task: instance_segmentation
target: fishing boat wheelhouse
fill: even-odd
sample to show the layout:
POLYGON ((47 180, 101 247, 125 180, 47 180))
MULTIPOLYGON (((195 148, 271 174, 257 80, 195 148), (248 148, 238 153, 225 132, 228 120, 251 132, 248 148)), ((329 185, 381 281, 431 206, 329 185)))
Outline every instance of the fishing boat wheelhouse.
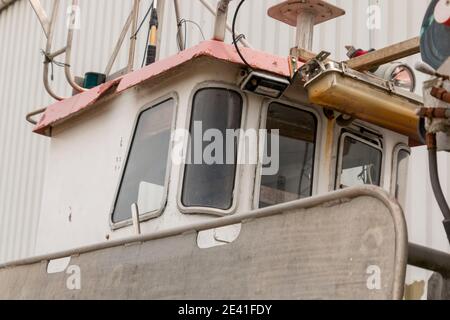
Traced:
MULTIPOLYGON (((0 292, 4 297, 88 298, 343 298, 402 299, 406 272, 408 239, 403 210, 410 147, 423 144, 423 125, 415 111, 423 105, 420 98, 368 72, 360 72, 331 60, 323 53, 308 60, 295 55, 283 57, 214 40, 210 40, 47 107, 33 131, 50 139, 50 153, 42 204, 36 249, 40 256, 0 266, 0 280, 7 289, 0 292), (87 285, 67 292, 64 272, 78 266, 88 280, 87 285)), ((331 17, 343 14, 335 8, 331 17)))

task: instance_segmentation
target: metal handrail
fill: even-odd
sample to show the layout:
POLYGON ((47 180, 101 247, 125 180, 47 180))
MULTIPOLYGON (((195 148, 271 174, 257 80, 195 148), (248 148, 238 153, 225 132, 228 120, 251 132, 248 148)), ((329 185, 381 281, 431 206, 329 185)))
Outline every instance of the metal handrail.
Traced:
MULTIPOLYGON (((72 48, 74 33, 74 27, 70 26, 68 31, 67 38, 66 47, 53 53, 52 52, 52 45, 56 20, 58 12, 60 1, 54 1, 52 14, 50 20, 39 0, 29 0, 40 22, 47 39, 46 48, 44 54, 45 56, 43 78, 44 86, 47 92, 56 100, 63 100, 67 98, 60 96, 54 92, 49 83, 49 65, 53 63, 53 59, 61 54, 65 53, 65 60, 64 69, 66 78, 71 87, 78 92, 83 92, 88 90, 76 83, 74 75, 72 73, 71 63, 72 53, 72 48)), ((134 4, 132 10, 130 22, 127 22, 125 28, 127 29, 132 22, 134 33, 136 29, 139 12, 140 0, 134 0, 134 4)), ((134 65, 134 61, 136 46, 136 40, 134 37, 130 43, 128 67, 128 71, 132 71, 134 65)), ((107 68, 110 71, 117 56, 118 50, 113 53, 107 68)), ((75 8, 79 6, 79 0, 72 0, 72 10, 71 14, 73 18, 75 8)), ((121 35, 121 39, 119 39, 119 49, 122 44, 125 35, 121 35)))
MULTIPOLYGON (((43 78, 44 86, 46 90, 49 94, 51 96, 55 99, 60 101, 65 99, 64 97, 60 96, 54 92, 49 83, 48 79, 49 69, 49 65, 52 61, 47 57, 55 57, 60 54, 66 52, 61 50, 53 54, 51 52, 54 33, 55 24, 60 2, 58 1, 54 1, 53 6, 51 19, 48 28, 46 35, 47 35, 47 39, 45 52, 46 58, 44 62, 44 67, 43 78)), ((35 10, 37 10, 36 3, 30 0, 30 2, 35 10)), ((38 15, 40 21, 43 27, 45 33, 45 26, 44 28, 45 23, 43 23, 40 16, 38 15)))
POLYGON ((38 123, 37 121, 33 119, 36 116, 43 113, 48 109, 46 108, 42 108, 37 110, 36 110, 27 114, 26 116, 26 120, 31 124, 33 125, 37 125, 38 123))
MULTIPOLYGON (((213 14, 216 18, 216 11, 214 7, 207 1, 209 0, 199 0, 209 12, 213 14)), ((240 38, 239 41, 241 44, 248 48, 252 48, 251 44, 244 38, 240 38)), ((226 29, 230 32, 232 32, 232 28, 230 24, 228 23, 226 23, 226 29)), ((240 34, 237 30, 236 33, 236 34, 240 34)))
POLYGON ((416 267, 436 272, 447 278, 450 277, 450 254, 425 247, 415 244, 409 244, 408 264, 416 267))

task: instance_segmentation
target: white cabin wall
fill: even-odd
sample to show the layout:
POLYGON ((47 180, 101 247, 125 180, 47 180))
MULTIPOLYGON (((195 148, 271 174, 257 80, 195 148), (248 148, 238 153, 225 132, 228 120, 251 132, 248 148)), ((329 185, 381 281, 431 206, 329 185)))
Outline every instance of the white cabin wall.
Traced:
MULTIPOLYGON (((46 167, 55 165, 48 160, 49 139, 31 133, 31 126, 23 120, 27 112, 52 103, 42 86, 42 57, 39 50, 45 46, 45 38, 27 0, 18 0, 0 13, 0 262, 34 255, 43 184, 46 167)), ((336 59, 345 59, 345 45, 350 44, 363 48, 377 48, 418 35, 424 13, 429 1, 417 0, 336 0, 332 2, 348 11, 346 16, 317 27, 313 50, 323 49, 330 51, 336 59), (369 31, 366 26, 368 5, 379 5, 381 9, 381 29, 369 31)), ((103 71, 131 6, 131 0, 81 0, 82 15, 81 31, 76 33, 74 45, 74 73, 80 75, 87 71, 103 71)), ((424 148, 413 150, 410 180, 411 192, 406 209, 408 222, 412 241, 444 250, 448 250, 440 221, 441 217, 428 182, 426 155, 424 148)), ((278 2, 277 0, 248 0, 243 7, 238 23, 238 29, 255 48, 285 56, 294 43, 295 32, 293 28, 274 21, 266 15, 268 7, 278 2)), ((207 39, 212 36, 213 16, 196 0, 180 0, 182 18, 191 19, 200 24, 207 39)), ((176 36, 176 25, 172 0, 167 0, 162 32, 161 58, 177 53, 176 36)), ((449 158, 442 154, 440 160, 442 182, 450 194, 450 181, 449 158)), ((71 92, 59 68, 55 68, 55 89, 58 93, 67 95, 71 92)), ((64 46, 65 36, 65 16, 62 8, 54 49, 64 46)), ((188 47, 195 44, 202 39, 195 25, 188 24, 188 47)), ((140 65, 143 49, 143 40, 146 30, 140 32, 136 66, 140 65)), ((114 69, 118 70, 127 63, 127 51, 122 49, 114 69)), ((141 13, 142 17, 150 1, 144 0, 141 13)), ((52 0, 42 0, 46 9, 50 9, 52 0)), ((238 0, 231 4, 230 21, 238 0)), ((69 0, 61 0, 63 9, 68 6, 69 0)), ((412 64, 418 60, 416 56, 406 60, 412 64)), ((232 41, 228 34, 226 42, 232 41)), ((419 75, 419 82, 425 78, 419 75)))
MULTIPOLYGON (((190 101, 197 90, 208 85, 223 86, 237 90, 234 84, 239 69, 226 64, 202 62, 197 62, 181 71, 169 80, 150 83, 128 90, 111 101, 107 101, 95 110, 81 115, 79 119, 61 125, 54 129, 49 162, 54 163, 45 183, 42 210, 37 241, 36 251, 37 255, 74 249, 80 247, 134 236, 134 227, 130 226, 111 231, 111 209, 131 140, 136 120, 141 111, 172 97, 177 105, 176 128, 189 130, 190 101)), ((178 205, 180 195, 179 188, 183 166, 172 164, 170 170, 168 198, 163 214, 159 217, 142 222, 141 227, 142 234, 148 234, 215 218, 203 215, 181 214, 178 205)), ((252 208, 253 185, 248 182, 254 181, 255 166, 249 165, 238 167, 238 176, 247 183, 239 185, 236 212, 249 212, 252 208)), ((263 98, 255 95, 249 96, 243 95, 244 107, 243 124, 246 129, 258 129, 260 122, 258 117, 263 98)))

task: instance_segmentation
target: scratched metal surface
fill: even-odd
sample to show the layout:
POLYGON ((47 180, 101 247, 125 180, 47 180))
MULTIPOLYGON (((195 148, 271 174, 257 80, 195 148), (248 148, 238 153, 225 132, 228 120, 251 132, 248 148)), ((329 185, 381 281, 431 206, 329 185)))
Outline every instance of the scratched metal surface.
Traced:
POLYGON ((196 243, 197 233, 182 234, 150 241, 96 251, 71 257, 70 266, 79 266, 81 273, 80 290, 68 290, 67 282, 71 277, 64 272, 48 275, 46 262, 4 269, 0 269, 0 299, 399 299, 403 296, 404 272, 407 265, 399 265, 398 261, 404 261, 406 238, 398 235, 405 232, 400 210, 395 211, 396 206, 367 195, 322 204, 309 209, 293 207, 275 215, 244 222, 240 237, 232 244, 206 249, 199 249, 196 243), (380 288, 368 286, 369 274, 374 266, 379 272, 380 288))

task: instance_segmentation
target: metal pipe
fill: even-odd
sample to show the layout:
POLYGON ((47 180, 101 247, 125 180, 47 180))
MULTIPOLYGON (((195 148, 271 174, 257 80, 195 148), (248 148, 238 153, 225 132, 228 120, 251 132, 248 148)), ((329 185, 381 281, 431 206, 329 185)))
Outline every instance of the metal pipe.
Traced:
POLYGON ((4 10, 18 0, 0 0, 0 12, 4 10))
POLYGON ((448 239, 450 242, 450 208, 443 192, 439 177, 438 165, 437 156, 437 141, 435 133, 427 133, 427 142, 429 158, 429 166, 430 178, 433 191, 437 202, 441 210, 444 217, 443 225, 448 239))
POLYGON ((38 123, 37 121, 32 118, 35 116, 43 113, 48 109, 46 108, 42 108, 35 111, 31 112, 26 115, 26 119, 29 123, 33 125, 37 125, 38 123))
MULTIPOLYGON (((72 87, 72 88, 78 92, 82 92, 87 91, 86 89, 82 87, 77 84, 73 75, 72 76, 71 67, 71 62, 72 48, 74 32, 74 27, 73 25, 69 25, 69 29, 68 31, 66 47, 65 66, 64 66, 66 78, 69 83, 72 87)), ((75 8, 79 6, 79 0, 72 0, 72 8, 71 17, 69 18, 73 19, 76 18, 74 8, 75 8)), ((72 20, 71 23, 73 22, 72 20)))
POLYGON ((111 71, 116 60, 121 47, 122 47, 124 40, 129 29, 133 18, 133 10, 132 10, 129 15, 125 23, 120 35, 113 52, 108 62, 107 66, 105 70, 105 75, 108 76, 110 75, 111 71))
MULTIPOLYGON (((55 57, 57 53, 51 54, 51 52, 53 39, 56 20, 58 12, 60 1, 54 1, 53 3, 52 16, 50 22, 47 39, 46 46, 45 54, 55 57)), ((58 95, 54 92, 49 83, 48 79, 49 67, 50 61, 46 58, 44 62, 43 80, 44 86, 46 90, 49 94, 51 96, 55 99, 60 101, 66 99, 58 95)), ((57 52, 63 53, 61 49, 57 52)))
POLYGON ((177 26, 177 35, 178 45, 181 51, 185 49, 184 36, 182 29, 180 25, 181 20, 180 7, 179 0, 174 0, 174 5, 176 18, 177 26))
POLYGON ((305 49, 311 51, 312 49, 313 43, 314 29, 316 13, 312 11, 302 11, 298 14, 297 19, 296 44, 298 49, 305 49))
POLYGON ((39 20, 45 34, 47 38, 49 37, 49 33, 51 21, 49 19, 40 1, 38 0, 29 0, 30 3, 33 9, 39 20))
POLYGON ((429 157, 429 170, 432 187, 437 201, 440 208, 446 220, 450 220, 450 208, 444 195, 441 185, 438 171, 437 150, 436 134, 430 132, 427 136, 427 142, 429 157))
POLYGON ((439 273, 445 277, 450 277, 450 255, 446 253, 414 244, 409 244, 408 263, 410 265, 424 269, 433 271, 439 273))
POLYGON ((131 31, 132 37, 130 41, 129 53, 128 62, 128 66, 127 71, 129 72, 133 71, 135 58, 136 45, 137 39, 135 35, 136 35, 137 27, 138 23, 139 15, 140 0, 134 0, 133 9, 132 27, 131 31))
MULTIPOLYGON (((204 6, 207 10, 215 16, 216 14, 215 8, 207 1, 209 0, 199 0, 204 6)), ((238 41, 244 46, 250 48, 252 48, 251 44, 246 40, 247 39, 242 38, 238 41)), ((232 32, 232 27, 228 22, 226 25, 226 29, 230 32, 232 32)), ((236 30, 236 34, 240 34, 241 33, 236 30)))
POLYGON ((217 5, 217 10, 215 15, 216 17, 215 22, 213 39, 219 41, 223 42, 225 39, 226 31, 226 27, 228 15, 228 10, 229 4, 231 0, 220 0, 217 5))
POLYGON ((159 0, 155 3, 157 3, 156 8, 159 18, 159 25, 157 38, 157 42, 156 59, 158 62, 160 55, 161 43, 162 35, 163 25, 165 21, 164 17, 165 15, 165 8, 166 0, 159 0))
POLYGON ((138 206, 135 202, 133 205, 132 203, 131 209, 133 224, 135 231, 136 236, 142 235, 141 234, 140 215, 138 206))

